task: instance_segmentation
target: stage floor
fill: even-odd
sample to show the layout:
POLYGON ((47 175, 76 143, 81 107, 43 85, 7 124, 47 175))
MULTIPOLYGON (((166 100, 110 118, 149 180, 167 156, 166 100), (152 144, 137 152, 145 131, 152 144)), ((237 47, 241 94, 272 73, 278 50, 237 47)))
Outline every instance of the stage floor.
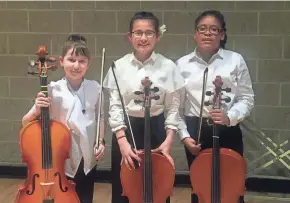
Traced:
MULTIPOLYGON (((24 183, 25 179, 0 179, 0 203, 14 203, 15 196, 17 192, 18 186, 24 183)), ((283 203, 290 202, 290 195, 280 194, 268 194, 254 193, 250 192, 252 193, 247 193, 246 198, 245 196, 246 203, 283 203)), ((111 197, 111 185, 106 183, 95 183, 95 190, 94 203, 110 203, 111 197)), ((171 203, 190 203, 190 188, 184 188, 178 187, 174 189, 174 193, 171 199, 171 203)))

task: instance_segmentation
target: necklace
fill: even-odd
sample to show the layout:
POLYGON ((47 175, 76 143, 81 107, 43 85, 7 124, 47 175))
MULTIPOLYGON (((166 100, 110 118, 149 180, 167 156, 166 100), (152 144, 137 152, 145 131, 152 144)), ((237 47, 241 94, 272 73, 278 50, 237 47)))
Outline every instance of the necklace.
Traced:
POLYGON ((79 99, 81 103, 82 107, 82 113, 84 114, 86 113, 85 102, 85 89, 84 80, 83 80, 81 85, 78 90, 74 90, 71 86, 71 85, 67 79, 66 78, 62 78, 66 80, 68 88, 71 92, 72 94, 77 96, 79 99), (82 92, 82 96, 81 94, 82 92))

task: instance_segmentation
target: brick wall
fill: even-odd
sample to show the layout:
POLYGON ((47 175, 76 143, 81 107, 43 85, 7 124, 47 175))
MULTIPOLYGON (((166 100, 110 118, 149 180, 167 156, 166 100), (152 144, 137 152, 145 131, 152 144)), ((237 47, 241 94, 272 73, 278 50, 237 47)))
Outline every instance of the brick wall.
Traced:
MULTIPOLYGON (((29 109, 33 103, 33 98, 39 90, 39 82, 37 77, 27 76, 28 60, 36 58, 35 51, 41 43, 47 45, 51 55, 58 56, 63 42, 70 32, 78 32, 86 36, 93 56, 93 63, 88 72, 88 78, 100 80, 101 48, 106 47, 106 72, 111 61, 122 56, 130 50, 125 34, 128 30, 129 20, 135 11, 142 10, 154 11, 161 21, 167 25, 168 30, 158 46, 157 50, 166 56, 174 60, 194 50, 193 33, 193 23, 198 14, 206 9, 217 9, 222 11, 226 17, 228 34, 228 41, 227 48, 242 53, 248 64, 252 78, 256 95, 256 105, 251 117, 256 124, 278 145, 289 139, 290 103, 290 98, 287 94, 290 87, 290 47, 290 30, 289 26, 290 12, 290 2, 184 2, 148 2, 144 1, 126 2, 58 2, 52 1, 24 2, 11 2, 0 1, 0 8, 0 138, 0 164, 5 165, 17 165, 21 164, 18 142, 18 134, 21 127, 20 122, 22 117, 29 109)), ((285 176, 289 175, 287 167, 279 160, 262 170, 253 171, 253 168, 261 166, 275 157, 268 152, 257 139, 259 135, 257 130, 250 126, 253 132, 245 131, 245 155, 248 161, 249 175, 260 175, 285 176)), ((174 145, 173 154, 178 172, 188 171, 182 146, 176 138, 174 145)), ((108 128, 106 139, 108 143, 105 157, 100 164, 101 168, 110 168, 110 144, 111 134, 108 128)), ((50 80, 55 80, 62 77, 62 69, 50 74, 50 80)), ((290 148, 288 144, 276 153, 280 154, 290 148)), ((263 138, 262 140, 273 149, 273 145, 263 138)), ((282 160, 289 163, 288 159, 283 156, 282 160)))

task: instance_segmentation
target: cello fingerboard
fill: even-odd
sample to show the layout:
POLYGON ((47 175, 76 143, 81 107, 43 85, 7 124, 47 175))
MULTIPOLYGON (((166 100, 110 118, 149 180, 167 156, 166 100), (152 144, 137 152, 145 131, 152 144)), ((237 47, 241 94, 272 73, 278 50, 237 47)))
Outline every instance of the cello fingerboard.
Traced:
MULTIPOLYGON (((42 168, 44 169, 48 169, 52 168, 52 151, 51 146, 50 127, 50 119, 49 108, 47 107, 41 107, 41 119, 42 139, 42 168)), ((41 92, 42 92, 47 96, 48 96, 47 79, 46 69, 42 69, 42 74, 41 72, 40 78, 41 92)))

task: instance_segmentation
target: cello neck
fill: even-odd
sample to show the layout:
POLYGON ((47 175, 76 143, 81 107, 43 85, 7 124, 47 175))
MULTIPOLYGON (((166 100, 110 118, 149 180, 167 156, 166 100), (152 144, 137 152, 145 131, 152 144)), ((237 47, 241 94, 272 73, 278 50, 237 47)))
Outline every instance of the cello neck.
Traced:
MULTIPOLYGON (((212 186, 211 190, 212 194, 212 203, 220 203, 220 152, 219 133, 217 132, 218 128, 217 126, 213 121, 213 136, 212 165, 212 186)), ((219 79, 218 77, 214 80, 215 90, 213 101, 213 109, 220 109, 221 107, 220 103, 221 93, 221 87, 222 83, 219 79)))
MULTIPOLYGON (((41 45, 36 53, 39 56, 37 61, 32 61, 29 64, 31 69, 35 67, 33 66, 37 66, 38 70, 39 71, 35 72, 29 71, 28 73, 33 75, 38 74, 39 74, 40 82, 40 91, 46 95, 48 98, 48 86, 47 88, 48 83, 47 79, 48 73, 47 75, 48 69, 56 70, 56 65, 54 64, 56 61, 55 57, 46 58, 47 52, 47 50, 45 46, 41 45), (48 65, 47 62, 51 62, 52 64, 48 65)), ((52 164, 52 150, 51 146, 50 127, 50 122, 49 107, 41 107, 41 113, 40 117, 41 123, 42 147, 42 168, 45 169, 50 169, 53 167, 52 164)))
MULTIPOLYGON (((50 134, 50 120, 49 107, 41 107, 41 120, 42 140, 42 150, 43 148, 42 157, 42 168, 44 169, 48 169, 52 168, 52 152, 50 134)), ((41 92, 45 94, 47 98, 48 96, 48 92, 47 83, 48 85, 47 78, 47 71, 45 67, 45 63, 44 59, 40 59, 40 62, 42 67, 42 71, 40 75, 40 86, 41 92)))
MULTIPOLYGON (((213 122, 213 139, 212 160, 212 174, 211 195, 211 203, 220 203, 220 151, 220 145, 219 138, 218 125, 213 122)), ((222 97, 222 91, 230 92, 230 88, 228 88, 222 89, 223 84, 222 80, 220 76, 216 76, 215 80, 213 82, 215 89, 213 93, 207 91, 207 95, 213 95, 212 105, 213 105, 212 109, 221 109, 221 105, 223 100, 227 102, 231 101, 229 97, 224 99, 222 97)))
MULTIPOLYGON (((143 185, 144 183, 143 189, 144 199, 144 203, 153 203, 153 198, 152 177, 152 167, 151 146, 150 125, 150 109, 151 105, 150 92, 150 86, 145 84, 144 93, 145 100, 144 103, 145 109, 145 113, 144 118, 145 116, 144 135, 144 156, 145 161, 144 170, 144 180, 143 185)), ((149 81, 144 81, 147 82, 149 81)))
MULTIPOLYGON (((152 97, 151 92, 156 92, 160 90, 156 87, 152 89, 151 88, 152 83, 147 76, 141 83, 144 88, 144 105, 145 111, 144 116, 145 120, 144 131, 144 162, 145 162, 143 170, 144 179, 143 184, 143 202, 146 203, 153 203, 153 193, 152 174, 152 162, 151 149, 150 120, 150 115, 151 99, 159 99, 159 96, 153 96, 152 97)), ((143 94, 138 91, 134 94, 143 94)))

